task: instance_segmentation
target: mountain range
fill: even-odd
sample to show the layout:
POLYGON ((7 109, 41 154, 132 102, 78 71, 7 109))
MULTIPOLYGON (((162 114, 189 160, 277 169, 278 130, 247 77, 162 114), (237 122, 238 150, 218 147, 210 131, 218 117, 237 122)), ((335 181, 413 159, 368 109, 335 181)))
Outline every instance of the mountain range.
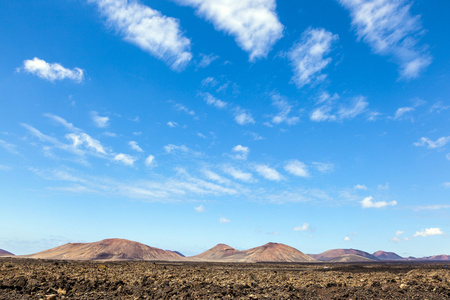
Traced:
MULTIPOLYGON (((332 249, 319 254, 306 254, 290 246, 279 243, 268 243, 264 245, 246 250, 238 250, 227 245, 223 244, 219 244, 208 250, 200 254, 194 256, 186 257, 179 252, 170 250, 164 250, 146 245, 141 243, 124 239, 106 239, 101 241, 90 243, 70 243, 43 251, 28 255, 14 256, 16 257, 46 259, 69 260, 134 260, 157 261, 193 261, 216 262, 244 262, 248 263, 269 262, 283 262, 287 263, 304 262, 362 262, 397 261, 450 261, 450 255, 438 255, 421 258, 414 258, 412 257, 404 258, 392 252, 378 251, 372 254, 356 249, 332 249)), ((0 256, 5 257, 15 255, 7 251, 0 249, 0 256)))

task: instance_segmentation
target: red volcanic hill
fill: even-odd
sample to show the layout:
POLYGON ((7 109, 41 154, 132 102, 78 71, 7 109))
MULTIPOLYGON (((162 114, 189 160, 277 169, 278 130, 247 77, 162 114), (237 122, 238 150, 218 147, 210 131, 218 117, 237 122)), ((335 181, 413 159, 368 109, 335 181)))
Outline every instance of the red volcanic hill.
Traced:
POLYGON ((211 261, 234 262, 246 262, 250 263, 261 262, 313 262, 315 259, 307 255, 292 247, 283 244, 273 243, 268 243, 264 245, 247 250, 239 251, 229 246, 222 244, 220 244, 196 256, 190 258, 196 260, 211 261))
POLYGON ((170 260, 183 260, 183 257, 171 251, 167 251, 149 246, 133 241, 122 239, 106 239, 101 241, 90 243, 70 243, 54 248, 33 254, 24 256, 23 257, 31 258, 52 259, 81 260, 148 260, 155 261, 159 260, 163 261, 170 260))
POLYGON ((351 254, 346 254, 330 260, 327 260, 327 262, 337 262, 342 263, 361 262, 374 262, 375 260, 365 257, 359 255, 351 254))
POLYGON ((389 252, 381 251, 381 250, 371 254, 381 260, 403 260, 404 258, 400 256, 393 252, 389 252))
POLYGON ((332 249, 334 250, 329 250, 324 252, 320 254, 313 255, 314 258, 321 261, 327 261, 338 258, 342 256, 352 254, 352 255, 356 255, 367 258, 377 261, 379 260, 378 258, 366 252, 360 250, 352 249, 332 249))
POLYGON ((14 254, 4 250, 0 249, 0 257, 3 256, 14 256, 14 254))
POLYGON ((190 257, 191 258, 195 260, 215 261, 219 260, 223 260, 228 257, 239 252, 239 251, 225 244, 218 244, 212 248, 198 255, 190 257))
POLYGON ((434 255, 436 256, 432 256, 426 259, 430 260, 434 260, 445 261, 450 261, 450 255, 434 255))

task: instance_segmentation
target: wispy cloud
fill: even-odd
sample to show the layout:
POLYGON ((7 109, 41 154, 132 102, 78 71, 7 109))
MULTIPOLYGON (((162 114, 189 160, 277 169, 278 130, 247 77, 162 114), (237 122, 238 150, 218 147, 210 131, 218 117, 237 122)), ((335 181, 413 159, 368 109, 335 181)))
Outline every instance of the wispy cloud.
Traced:
POLYGON ((367 186, 359 184, 358 184, 354 186, 354 189, 357 190, 367 190, 367 186))
POLYGON ((151 166, 155 165, 155 157, 153 155, 149 155, 146 159, 145 161, 145 165, 147 166, 151 166))
POLYGON ((4 149, 10 153, 13 154, 19 154, 19 152, 15 149, 17 148, 16 145, 10 143, 0 139, 0 147, 4 149))
POLYGON ((74 149, 75 148, 83 147, 89 150, 95 150, 97 153, 102 154, 107 154, 105 149, 99 141, 93 138, 87 134, 85 133, 72 133, 68 134, 65 135, 67 139, 72 141, 74 149))
POLYGON ((291 174, 296 176, 303 177, 309 177, 309 173, 307 168, 305 164, 304 163, 297 160, 291 160, 285 165, 284 169, 291 174))
POLYGON ((200 68, 204 68, 208 66, 213 62, 218 59, 219 59, 219 56, 217 55, 211 54, 207 55, 203 54, 200 54, 201 59, 200 60, 197 65, 200 68))
POLYGON ((233 147, 232 152, 236 153, 236 154, 232 156, 235 160, 236 159, 246 160, 248 155, 250 151, 251 150, 247 147, 240 145, 236 145, 238 146, 233 147))
POLYGON ((372 200, 375 199, 371 196, 364 198, 361 202, 362 208, 383 208, 389 206, 393 206, 397 205, 397 201, 385 202, 387 201, 380 201, 376 202, 372 200))
POLYGON ((166 152, 167 153, 182 152, 188 152, 189 150, 189 148, 187 146, 183 145, 178 146, 178 145, 169 144, 163 147, 166 152))
POLYGON ((253 182, 255 181, 252 174, 247 172, 244 172, 235 168, 231 166, 227 166, 225 167, 224 168, 224 172, 230 175, 235 179, 245 182, 253 182))
POLYGON ((96 3, 102 13, 107 19, 107 23, 112 26, 123 36, 126 41, 131 43, 168 64, 173 70, 182 70, 192 58, 190 50, 190 39, 186 38, 180 28, 180 23, 178 19, 162 15, 162 13, 136 1, 122 0, 88 0, 91 2, 96 3))
POLYGON ((327 75, 322 73, 322 70, 330 63, 332 59, 326 56, 330 53, 333 43, 338 40, 338 36, 321 28, 320 29, 308 28, 302 35, 299 41, 289 50, 288 55, 294 71, 293 82, 300 88, 305 85, 320 81, 325 79, 327 75))
POLYGON ((283 26, 279 21, 276 12, 276 4, 275 0, 183 0, 177 0, 180 4, 189 5, 195 7, 197 14, 213 23, 216 29, 223 31, 235 37, 236 41, 241 48, 250 53, 250 62, 258 58, 267 56, 272 47, 283 35, 283 26))
POLYGON ((105 116, 100 116, 96 111, 92 111, 91 114, 92 120, 97 127, 101 128, 105 128, 109 126, 109 117, 105 116))
POLYGON ((278 108, 279 112, 274 116, 272 117, 271 122, 278 125, 278 124, 285 123, 288 125, 294 125, 299 122, 299 117, 297 116, 289 116, 289 113, 290 115, 292 109, 292 105, 289 104, 285 98, 280 95, 281 94, 276 93, 271 96, 272 102, 273 105, 278 108))
POLYGON ((73 124, 67 121, 63 118, 54 114, 46 113, 44 116, 51 119, 52 120, 66 128, 68 130, 72 132, 76 132, 80 131, 80 129, 75 127, 73 124))
POLYGON ((334 169, 334 164, 330 163, 318 162, 313 162, 312 165, 321 173, 329 173, 333 171, 334 169))
POLYGON ((273 181, 279 181, 283 179, 282 175, 277 171, 275 169, 263 164, 259 164, 255 166, 255 170, 258 174, 267 179, 273 181))
POLYGON ((421 24, 420 16, 413 16, 410 11, 412 1, 406 0, 339 0, 340 3, 349 10, 352 18, 352 24, 356 31, 358 38, 361 39, 371 47, 372 51, 378 54, 393 57, 396 62, 400 65, 400 77, 408 79, 417 77, 431 62, 431 57, 426 50, 426 46, 419 46, 420 38, 424 31, 421 24))
POLYGON ((411 112, 413 112, 415 109, 412 107, 402 107, 398 108, 393 118, 395 120, 400 120, 402 119, 411 112))
POLYGON ((450 140, 450 136, 446 136, 448 137, 443 137, 439 138, 435 141, 432 140, 427 137, 421 137, 419 141, 414 143, 415 146, 424 146, 430 149, 440 148, 446 145, 450 140))
POLYGON ((175 103, 174 106, 174 107, 177 111, 181 111, 187 113, 189 115, 193 116, 195 115, 195 111, 192 110, 187 108, 187 107, 179 103, 175 103))
POLYGON ((172 121, 168 121, 170 122, 167 122, 167 125, 172 128, 178 127, 179 126, 178 123, 172 121))
POLYGON ((224 224, 228 223, 232 222, 228 219, 224 217, 220 217, 219 222, 222 223, 226 223, 224 224))
POLYGON ((416 232, 414 235, 414 237, 426 237, 438 235, 443 235, 445 234, 442 230, 441 228, 427 228, 416 232))
POLYGON ((127 154, 120 153, 114 156, 114 158, 115 161, 118 161, 128 166, 133 166, 133 165, 136 160, 136 158, 132 156, 127 154))
POLYGON ((227 179, 212 171, 207 169, 203 169, 202 171, 205 176, 210 180, 223 184, 225 183, 229 183, 231 181, 227 179))
POLYGON ((57 63, 49 63, 36 57, 31 60, 24 60, 23 67, 18 69, 18 71, 24 70, 25 72, 30 73, 39 77, 46 80, 53 82, 56 80, 70 79, 74 81, 79 83, 83 81, 84 77, 84 73, 82 69, 78 68, 68 69, 57 63))
POLYGON ((227 105, 228 103, 216 98, 209 93, 204 93, 202 95, 205 101, 208 105, 214 106, 219 109, 224 109, 227 105))
POLYGON ((353 98, 351 102, 347 105, 342 105, 336 110, 338 111, 333 112, 334 108, 332 104, 328 103, 319 107, 312 111, 310 118, 311 120, 316 122, 331 121, 339 121, 350 120, 355 118, 363 113, 367 111, 369 104, 364 96, 358 96, 353 98))
POLYGON ((303 223, 302 225, 295 227, 294 226, 294 231, 299 231, 303 232, 312 230, 310 228, 310 224, 308 223, 303 223))
POLYGON ((144 152, 144 150, 140 147, 136 141, 132 141, 128 142, 128 144, 132 150, 134 150, 138 152, 144 152))
POLYGON ((205 212, 205 207, 202 205, 198 205, 200 206, 194 207, 194 210, 199 213, 201 213, 205 212))
POLYGON ((255 124, 255 121, 250 113, 240 108, 237 108, 235 112, 235 116, 234 118, 237 124, 242 125, 255 124))

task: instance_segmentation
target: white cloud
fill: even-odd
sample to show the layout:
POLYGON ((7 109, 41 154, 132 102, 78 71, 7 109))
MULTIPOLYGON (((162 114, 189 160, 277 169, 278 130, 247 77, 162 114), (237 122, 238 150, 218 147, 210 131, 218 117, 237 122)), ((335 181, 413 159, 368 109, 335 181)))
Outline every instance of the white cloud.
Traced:
POLYGON ((235 121, 240 125, 255 124, 255 121, 250 113, 246 112, 241 109, 238 109, 236 112, 235 117, 235 121))
POLYGON ((155 163, 155 157, 153 155, 149 155, 146 159, 145 161, 145 165, 148 166, 154 165, 155 163))
POLYGON ((311 113, 310 118, 313 121, 319 122, 328 121, 343 121, 349 119, 353 119, 366 111, 369 104, 364 96, 357 96, 352 99, 351 103, 345 106, 341 105, 338 110, 334 113, 332 113, 334 107, 330 104, 326 104, 321 106, 317 108, 311 113))
POLYGON ((219 220, 220 223, 229 223, 232 222, 228 219, 224 217, 221 217, 219 220))
POLYGON ((405 231, 399 230, 397 231, 396 231, 395 235, 397 236, 401 235, 405 233, 405 231))
POLYGON ((373 52, 380 55, 391 56, 400 66, 400 77, 406 79, 415 78, 430 64, 432 59, 423 47, 418 47, 419 38, 423 31, 419 16, 412 16, 410 12, 412 1, 406 0, 339 0, 341 4, 349 10, 352 18, 352 25, 356 30, 357 36, 370 46, 373 52))
POLYGON ((450 140, 450 136, 446 136, 448 137, 442 137, 436 140, 437 141, 432 141, 432 140, 426 137, 421 137, 419 141, 414 143, 415 146, 424 146, 430 149, 439 148, 445 146, 450 140))
POLYGON ((402 240, 398 237, 396 236, 392 238, 391 237, 390 241, 395 242, 401 242, 402 240))
POLYGON ((205 169, 201 171, 204 173, 203 174, 210 180, 212 180, 222 184, 225 183, 229 183, 229 180, 221 176, 216 173, 206 169, 205 169))
POLYGON ((423 237, 427 237, 437 235, 443 235, 445 234, 442 230, 441 228, 427 228, 416 232, 414 235, 414 237, 419 237, 419 236, 423 237))
POLYGON ((334 42, 338 40, 338 36, 331 33, 323 29, 318 29, 308 28, 302 35, 299 41, 289 50, 288 55, 294 70, 293 82, 300 88, 306 85, 326 79, 326 74, 322 74, 321 71, 331 62, 331 58, 325 58, 329 53, 334 42))
POLYGON ((12 169, 11 167, 4 165, 0 164, 0 170, 3 171, 8 171, 12 169))
POLYGON ((13 154, 19 154, 19 153, 16 149, 16 145, 12 144, 0 139, 0 147, 3 148, 7 151, 13 154))
POLYGON ((334 169, 334 164, 330 163, 317 162, 313 162, 312 164, 319 172, 324 173, 329 173, 333 171, 334 169))
POLYGON ((72 132, 76 132, 81 130, 77 128, 71 123, 70 123, 63 118, 53 114, 47 113, 43 115, 49 118, 61 125, 65 127, 68 130, 72 132))
POLYGON ((310 224, 308 223, 304 223, 300 226, 294 227, 294 231, 306 231, 310 230, 310 224))
POLYGON ((450 182, 444 182, 442 185, 446 188, 450 188, 450 182))
POLYGON ((23 64, 23 68, 19 69, 18 68, 19 72, 22 69, 27 72, 37 76, 43 79, 53 82, 56 80, 70 79, 78 83, 83 81, 84 75, 83 70, 79 68, 75 68, 72 70, 65 68, 61 65, 57 63, 49 63, 36 57, 32 60, 25 60, 23 64))
POLYGON ((193 116, 195 115, 195 111, 189 109, 185 106, 181 104, 177 103, 176 104, 175 102, 174 107, 177 111, 182 111, 188 114, 189 115, 193 116))
POLYGON ((198 63, 198 67, 200 68, 204 68, 208 66, 213 62, 218 59, 219 59, 219 56, 212 54, 207 55, 203 54, 200 54, 201 58, 200 62, 198 63))
POLYGON ((90 0, 98 5, 101 12, 107 19, 108 24, 113 26, 117 31, 121 33, 126 41, 131 43, 159 59, 167 63, 173 70, 182 70, 192 58, 190 50, 190 40, 184 36, 179 24, 179 20, 171 17, 164 16, 160 12, 153 9, 136 1, 120 0, 90 0))
POLYGON ((144 152, 144 150, 140 147, 136 141, 132 141, 128 142, 128 144, 132 150, 134 150, 138 152, 144 152))
POLYGON ((250 173, 245 172, 238 170, 233 167, 229 166, 228 166, 224 168, 225 173, 229 174, 230 175, 234 178, 241 181, 248 182, 254 182, 253 175, 250 173))
POLYGON ((187 146, 183 145, 179 146, 171 144, 167 144, 169 145, 164 146, 166 153, 172 153, 176 151, 183 152, 188 152, 189 150, 189 148, 187 146))
POLYGON ((345 238, 344 236, 344 241, 351 241, 351 238, 347 236, 345 238))
POLYGON ((290 117, 289 115, 292 109, 292 107, 282 96, 278 94, 274 94, 271 98, 272 98, 272 104, 278 108, 280 112, 276 115, 272 117, 272 123, 276 124, 285 123, 288 125, 294 125, 299 122, 299 118, 298 116, 294 116, 290 117))
POLYGON ((204 87, 213 86, 213 87, 217 85, 218 84, 217 80, 213 77, 208 77, 204 79, 203 79, 201 83, 201 86, 204 87))
POLYGON ((168 121, 170 122, 167 122, 167 125, 172 128, 178 127, 178 123, 172 121, 168 121))
POLYGON ((126 165, 129 166, 133 166, 133 165, 136 160, 134 157, 126 154, 121 153, 114 156, 114 160, 117 161, 121 162, 126 165))
POLYGON ((246 160, 248 155, 250 151, 251 150, 247 147, 240 145, 236 145, 238 146, 233 147, 232 151, 236 153, 236 154, 232 156, 235 160, 236 159, 246 160))
POLYGON ((178 0, 179 3, 195 7, 197 14, 213 23, 216 29, 223 31, 235 37, 237 43, 241 48, 250 53, 250 61, 254 61, 257 58, 266 57, 272 47, 283 35, 283 26, 279 21, 276 12, 276 4, 275 0, 178 0))
POLYGON ((92 119, 95 125, 100 128, 105 128, 109 126, 109 117, 105 116, 99 116, 97 112, 93 111, 94 112, 91 112, 92 119))
POLYGON ((400 107, 402 108, 398 108, 395 114, 394 119, 395 120, 399 120, 403 119, 404 116, 410 112, 414 111, 415 109, 412 107, 400 107))
POLYGON ((194 207, 195 211, 199 213, 201 213, 205 212, 205 207, 202 205, 197 206, 199 207, 194 207))
POLYGON ((372 195, 368 197, 364 198, 361 202, 363 208, 383 208, 387 206, 393 206, 397 205, 397 202, 395 201, 390 202, 382 201, 375 202, 374 203, 372 195))
POLYGON ((204 93, 203 95, 205 102, 209 105, 215 106, 216 108, 221 109, 225 108, 226 107, 228 103, 223 101, 216 98, 210 94, 208 93, 204 93))
POLYGON ((357 190, 367 190, 367 186, 358 184, 354 186, 354 189, 357 190))
POLYGON ((274 181, 279 181, 283 179, 283 178, 280 173, 278 173, 275 169, 271 168, 266 165, 256 165, 255 168, 256 172, 260 175, 269 180, 274 181))
POLYGON ((378 190, 388 190, 390 188, 389 183, 388 181, 385 185, 381 185, 381 184, 377 186, 378 190))
POLYGON ((74 149, 75 148, 79 148, 77 147, 83 146, 88 149, 92 149, 101 154, 106 154, 106 151, 99 141, 93 138, 87 134, 85 133, 71 133, 65 135, 66 138, 72 141, 74 149))
POLYGON ((309 177, 309 173, 305 164, 304 163, 297 160, 291 160, 285 165, 284 169, 291 174, 296 176, 303 177, 309 177))

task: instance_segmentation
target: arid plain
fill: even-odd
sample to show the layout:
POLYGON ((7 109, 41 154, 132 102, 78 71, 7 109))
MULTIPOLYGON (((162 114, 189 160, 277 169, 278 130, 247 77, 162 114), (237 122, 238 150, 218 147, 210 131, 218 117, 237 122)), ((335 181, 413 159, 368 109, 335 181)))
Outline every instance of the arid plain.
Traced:
POLYGON ((396 257, 394 253, 379 251, 373 254, 353 249, 337 249, 314 255, 308 255, 287 245, 272 243, 246 250, 237 250, 227 245, 220 244, 196 256, 186 257, 175 251, 163 250, 132 241, 117 239, 110 239, 92 243, 71 243, 26 256, 14 256, 10 253, 3 253, 0 262, 0 299, 450 299, 450 263, 447 256, 418 259, 396 257))

